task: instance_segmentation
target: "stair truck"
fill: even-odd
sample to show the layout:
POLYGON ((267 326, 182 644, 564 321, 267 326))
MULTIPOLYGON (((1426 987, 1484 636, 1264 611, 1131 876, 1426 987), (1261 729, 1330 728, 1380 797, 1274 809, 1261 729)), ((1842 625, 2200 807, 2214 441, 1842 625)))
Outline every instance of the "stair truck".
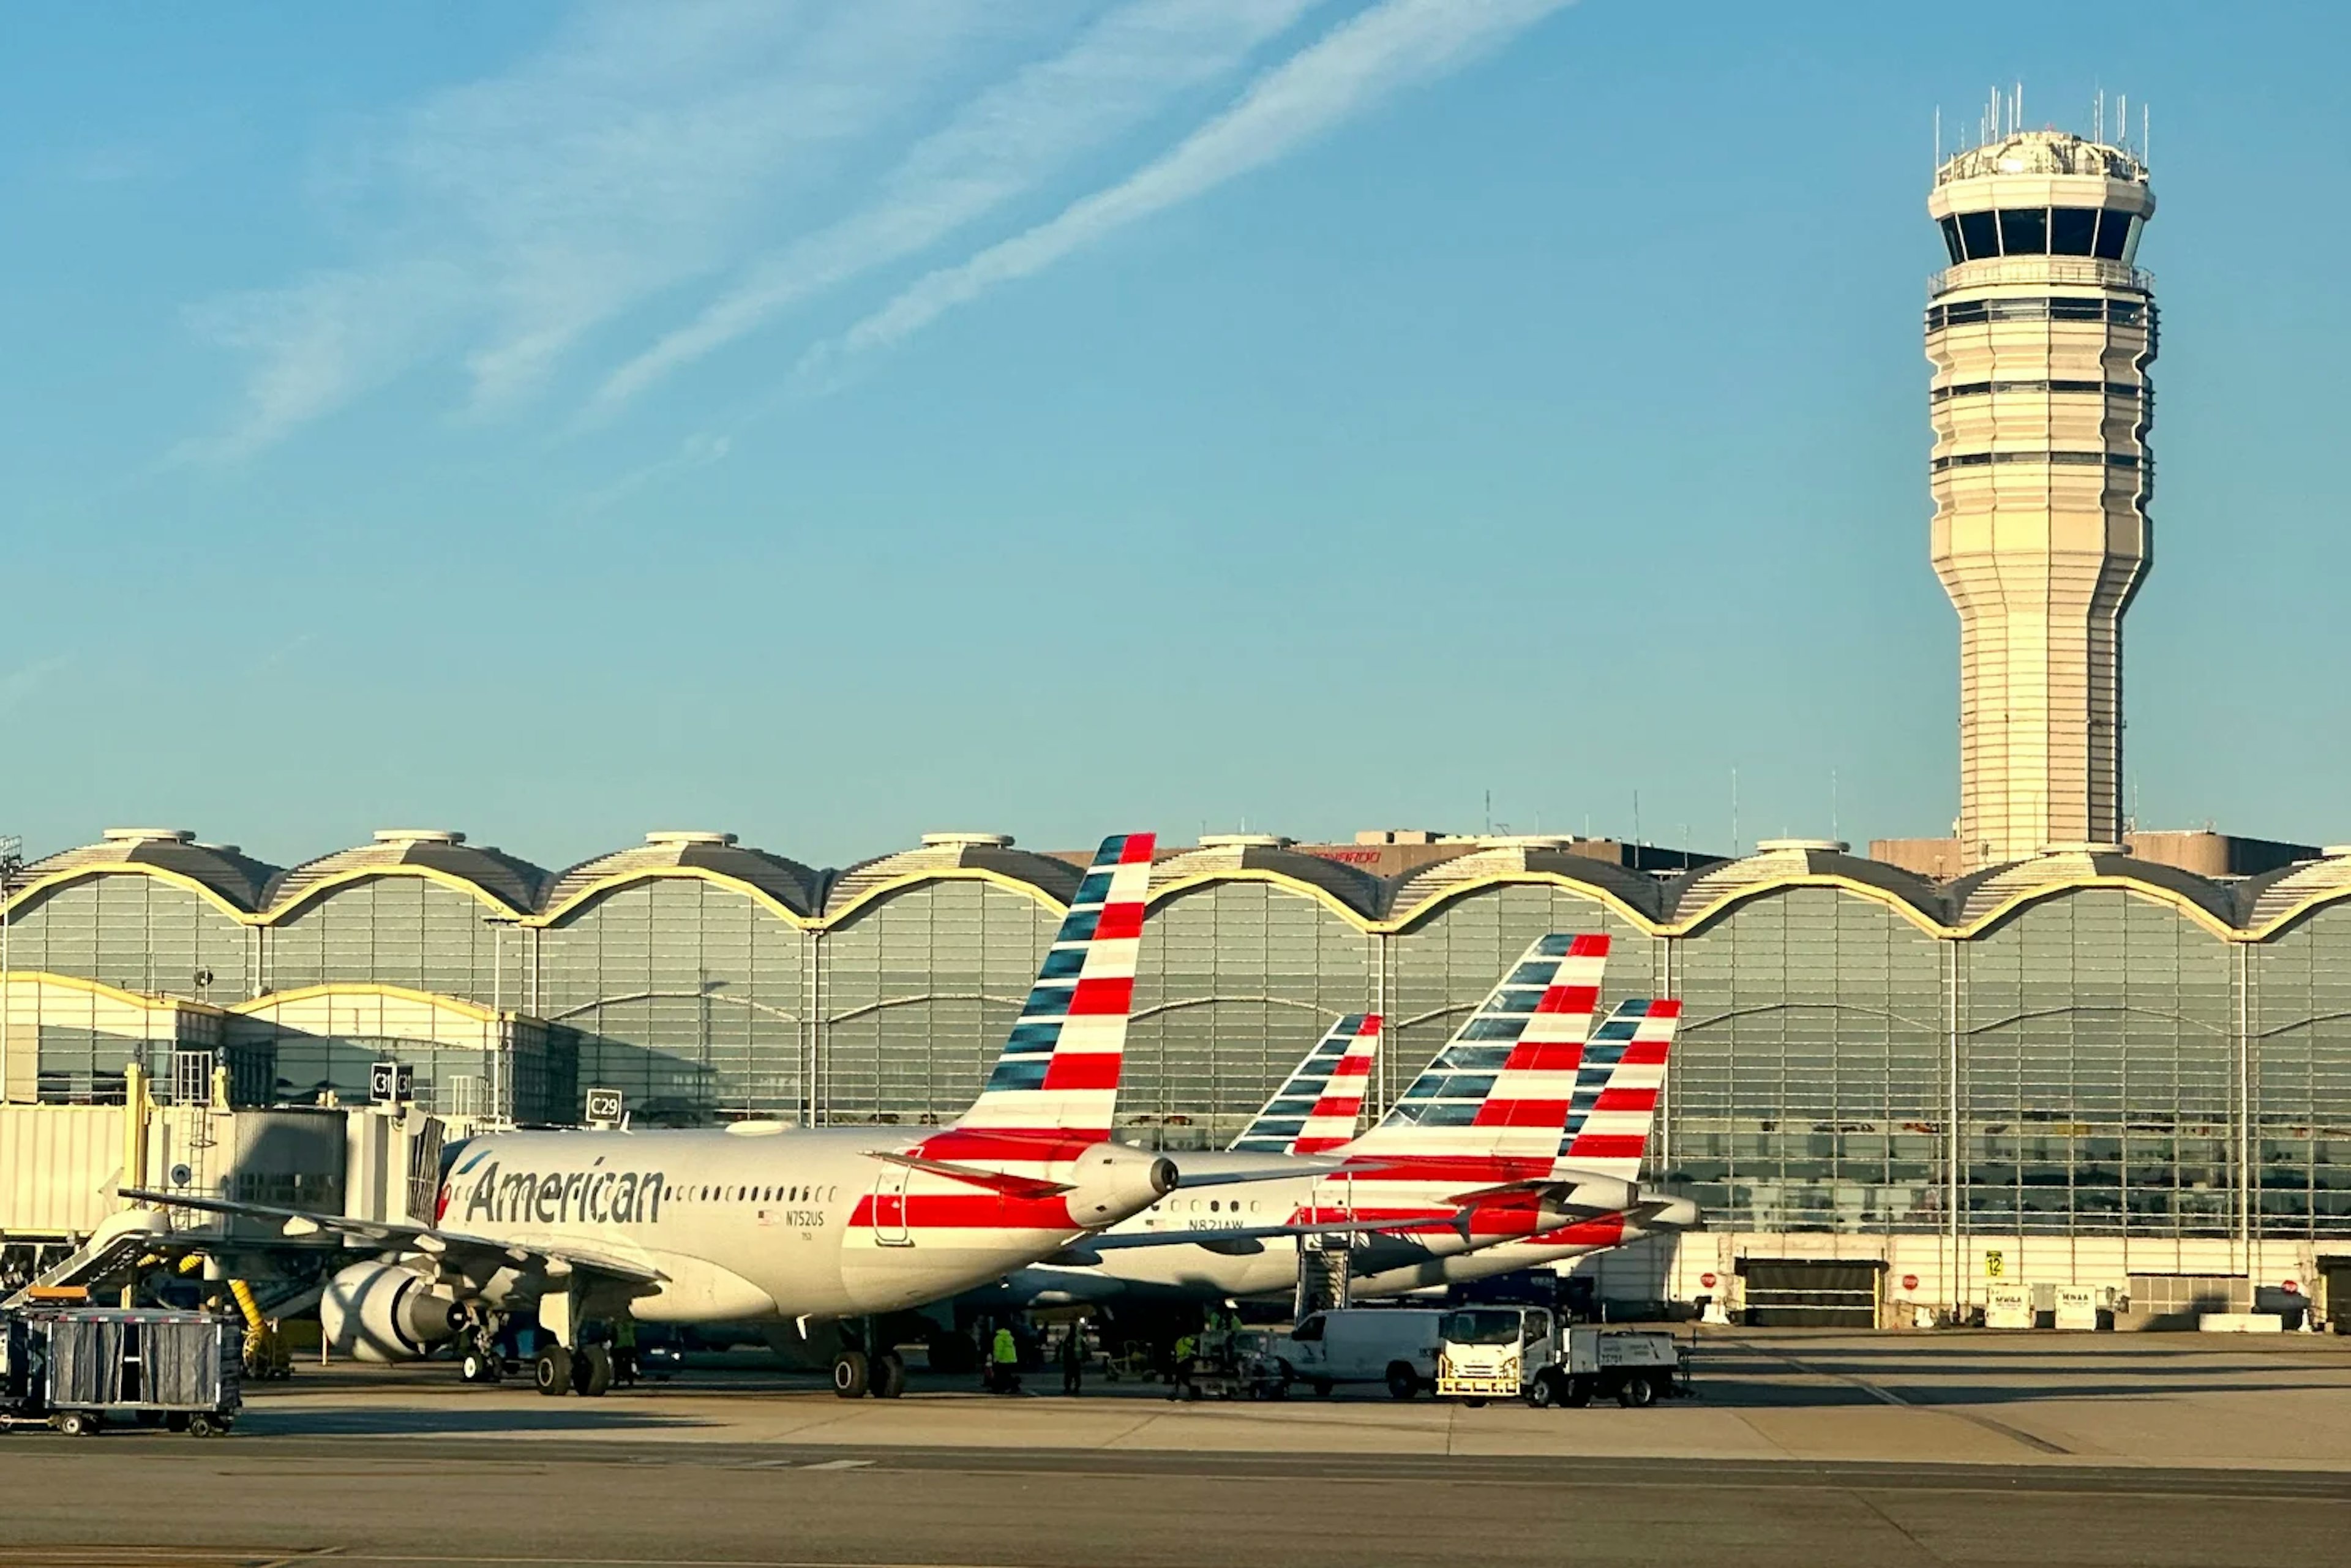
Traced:
POLYGON ((1692 1393, 1682 1348, 1670 1332, 1604 1329, 1563 1323, 1552 1312, 1540 1308, 1480 1306, 1445 1312, 1437 1323, 1435 1389, 1439 1397, 1456 1397, 1475 1407, 1497 1397, 1517 1397, 1536 1407, 1584 1406, 1596 1396, 1615 1398, 1621 1406, 1638 1407, 1692 1393))
POLYGON ((241 1328, 235 1322, 204 1312, 59 1306, 0 1316, 0 1427, 43 1423, 71 1437, 95 1436, 111 1423, 156 1425, 204 1438, 229 1432, 240 1406, 241 1328))

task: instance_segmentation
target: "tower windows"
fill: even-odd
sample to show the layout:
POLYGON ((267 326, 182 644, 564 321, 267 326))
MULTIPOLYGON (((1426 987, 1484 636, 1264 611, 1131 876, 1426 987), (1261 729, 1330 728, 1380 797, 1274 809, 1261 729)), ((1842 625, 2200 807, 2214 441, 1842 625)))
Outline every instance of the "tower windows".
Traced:
POLYGON ((2097 296, 2020 298, 1969 300, 1929 306, 1926 315, 1927 330, 1993 322, 2053 321, 2108 322, 2125 326, 2152 325, 2152 307, 2140 300, 2106 298, 2097 296))
POLYGON ((2135 253, 2136 231, 2142 220, 2127 212, 2074 207, 2015 208, 1959 213, 1943 217, 1938 224, 1951 264, 2001 256, 2059 255, 2128 261, 2135 253))
POLYGON ((2004 209, 1999 214, 2003 255, 2046 255, 2049 248, 2049 215, 2046 208, 2004 209))

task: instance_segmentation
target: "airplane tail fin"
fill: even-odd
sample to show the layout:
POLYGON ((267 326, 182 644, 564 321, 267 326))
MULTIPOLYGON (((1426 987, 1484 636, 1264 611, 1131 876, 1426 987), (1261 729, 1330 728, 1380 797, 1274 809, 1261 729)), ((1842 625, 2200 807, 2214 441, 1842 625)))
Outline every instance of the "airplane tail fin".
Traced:
POLYGON ((1560 1174, 1599 1175, 1631 1181, 1636 1176, 1656 1113, 1682 1003, 1662 1000, 1625 1000, 1614 1009, 1585 1046, 1557 1164, 1560 1174))
POLYGON ((1136 957, 1156 836, 1139 832, 1104 839, 1073 900, 1023 1009, 980 1095, 955 1125, 965 1134, 1061 1134, 1063 1142, 1102 1142, 1110 1136, 1129 1022, 1136 957))
POLYGON ((1311 1154, 1336 1147, 1353 1138, 1378 1046, 1382 1019, 1377 1015, 1347 1015, 1332 1025, 1249 1125, 1228 1147, 1238 1153, 1311 1154))
POLYGON ((1537 939, 1378 1124, 1346 1147, 1348 1155, 1553 1159, 1570 1111, 1580 1056, 1592 1019, 1610 943, 1607 936, 1552 934, 1537 939))

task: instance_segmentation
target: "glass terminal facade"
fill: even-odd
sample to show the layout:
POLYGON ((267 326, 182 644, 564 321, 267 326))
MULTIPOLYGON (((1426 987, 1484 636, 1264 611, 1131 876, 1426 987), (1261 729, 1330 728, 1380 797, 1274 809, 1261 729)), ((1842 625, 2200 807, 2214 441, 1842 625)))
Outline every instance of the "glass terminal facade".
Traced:
MULTIPOLYGON (((1534 936, 1552 930, 1612 936, 1606 997, 1677 996, 1686 1005, 1647 1179, 1696 1197, 1718 1230, 1900 1234, 1943 1231, 2133 1237, 2351 1236, 2351 852, 2247 880, 2213 882, 2111 852, 2057 852, 1938 885, 1824 843, 1792 841, 1661 879, 1552 843, 1467 841, 1408 874, 1385 880, 1283 843, 1212 844, 1164 856, 1155 871, 1120 1114, 1131 1138, 1174 1148, 1223 1146, 1338 1015, 1373 1009, 1389 1019, 1376 1095, 1393 1097, 1534 936)), ((284 873, 172 833, 72 850, 25 868, 10 894, 1 1081, 12 1100, 118 1099, 130 1061, 173 1082, 172 1055, 214 1051, 246 1103, 367 1097, 366 1066, 389 1056, 416 1067, 419 1097, 443 1111, 574 1121, 587 1087, 620 1087, 638 1121, 680 1124, 757 1115, 823 1123, 912 1124, 951 1118, 973 1097, 1077 883, 1075 865, 974 835, 825 873, 708 834, 668 835, 554 875, 448 835, 397 835, 284 873)))

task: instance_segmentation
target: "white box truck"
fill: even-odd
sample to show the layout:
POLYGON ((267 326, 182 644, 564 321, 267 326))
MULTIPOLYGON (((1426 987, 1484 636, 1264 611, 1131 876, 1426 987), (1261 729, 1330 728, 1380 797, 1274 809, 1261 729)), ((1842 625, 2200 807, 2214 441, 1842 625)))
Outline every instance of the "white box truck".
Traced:
POLYGON ((1679 1346, 1670 1332, 1604 1329, 1559 1323, 1552 1313, 1541 1308, 1473 1307, 1445 1312, 1439 1317, 1435 1388, 1439 1396, 1459 1397, 1475 1406, 1495 1397, 1519 1397, 1538 1407, 1586 1406, 1596 1396, 1614 1398, 1626 1406, 1644 1406, 1687 1391, 1679 1346))

